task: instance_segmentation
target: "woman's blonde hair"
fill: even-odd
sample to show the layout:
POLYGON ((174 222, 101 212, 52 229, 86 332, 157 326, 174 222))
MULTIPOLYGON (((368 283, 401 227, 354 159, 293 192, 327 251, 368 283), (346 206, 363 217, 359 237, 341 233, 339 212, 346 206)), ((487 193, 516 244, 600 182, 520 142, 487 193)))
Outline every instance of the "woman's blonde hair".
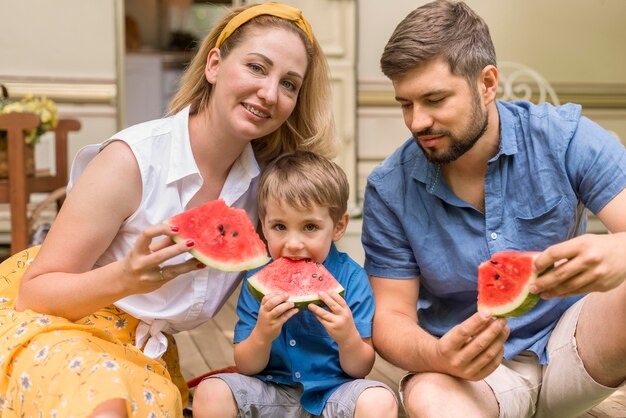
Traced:
POLYGON ((257 200, 259 216, 261 220, 265 219, 267 202, 271 200, 286 204, 293 208, 310 208, 314 205, 328 208, 331 219, 336 224, 346 212, 349 195, 349 184, 345 172, 334 162, 320 155, 306 151, 298 151, 282 155, 270 163, 262 174, 257 191, 257 200))
MULTIPOLYGON (((308 59, 308 66, 294 110, 285 123, 275 131, 263 137, 253 140, 252 144, 257 160, 263 165, 284 153, 299 150, 308 150, 330 158, 335 157, 337 150, 337 140, 332 112, 329 70, 326 59, 320 46, 316 40, 311 41, 303 31, 293 22, 271 15, 259 15, 238 28, 224 41, 220 48, 221 58, 226 58, 233 49, 242 42, 254 27, 269 28, 283 28, 298 34, 305 47, 308 59)), ((191 104, 190 113, 197 114, 207 110, 212 92, 212 85, 205 79, 205 68, 208 54, 215 45, 220 34, 230 20, 244 10, 252 6, 230 8, 204 39, 181 79, 179 90, 170 102, 168 114, 172 115, 191 104)))

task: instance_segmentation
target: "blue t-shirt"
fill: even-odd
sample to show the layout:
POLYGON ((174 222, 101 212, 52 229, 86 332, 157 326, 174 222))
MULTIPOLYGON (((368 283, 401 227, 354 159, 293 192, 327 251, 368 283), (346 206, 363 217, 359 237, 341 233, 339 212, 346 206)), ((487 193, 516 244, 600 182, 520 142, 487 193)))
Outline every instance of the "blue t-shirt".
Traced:
MULTIPOLYGON (((314 415, 320 415, 328 398, 339 385, 354 379, 343 371, 340 365, 338 347, 311 311, 301 311, 284 324, 279 336, 273 341, 268 365, 257 377, 264 381, 294 386, 300 383, 303 387, 303 394, 300 401, 305 410, 314 415)), ((373 293, 367 275, 362 267, 344 253, 339 252, 333 244, 327 258, 323 264, 345 289, 344 298, 351 309, 356 328, 362 338, 371 338, 374 309, 373 293)), ((260 303, 248 290, 247 279, 261 268, 248 273, 242 287, 237 306, 239 319, 235 327, 234 342, 238 343, 246 339, 256 325, 260 303)))
MULTIPOLYGON (((420 280, 418 315, 420 325, 433 335, 440 336, 476 312, 477 288, 477 266, 496 252, 505 250, 538 251, 584 233, 586 225, 585 207, 597 213, 626 186, 626 151, 620 142, 597 124, 582 116, 580 106, 571 104, 555 107, 548 104, 536 105, 526 102, 498 102, 501 141, 498 153, 489 162, 484 182, 485 214, 481 212, 453 194, 440 171, 440 165, 429 163, 412 137, 371 173, 366 186, 362 240, 366 256, 365 268, 369 275, 391 278, 420 280)), ((550 334, 563 312, 582 296, 541 301, 528 314, 507 321, 512 331, 505 345, 505 358, 511 359, 525 349, 535 352, 543 365, 547 363, 546 345, 550 334)))

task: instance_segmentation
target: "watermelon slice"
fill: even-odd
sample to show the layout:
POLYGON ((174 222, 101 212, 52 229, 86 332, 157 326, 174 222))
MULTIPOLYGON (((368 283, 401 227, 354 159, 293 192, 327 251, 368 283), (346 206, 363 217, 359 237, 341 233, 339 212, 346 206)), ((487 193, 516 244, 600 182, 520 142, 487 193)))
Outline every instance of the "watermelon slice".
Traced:
POLYGON ((292 260, 288 258, 281 257, 257 272, 247 280, 248 289, 259 301, 266 295, 273 292, 280 292, 289 295, 288 302, 293 302, 298 310, 306 310, 309 304, 324 305, 317 295, 322 291, 333 292, 343 295, 344 289, 341 285, 322 264, 307 260, 292 260))
POLYGON ((539 299, 539 295, 530 293, 529 288, 530 284, 534 282, 538 276, 532 269, 533 261, 539 253, 531 251, 527 252, 505 251, 495 253, 490 259, 481 263, 478 268, 478 311, 490 310, 495 317, 514 317, 519 316, 527 312, 535 306, 539 299))
POLYGON ((265 264, 269 261, 265 244, 260 238, 246 212, 242 209, 229 207, 221 198, 183 212, 168 219, 164 223, 180 228, 173 238, 175 242, 194 240, 196 245, 189 252, 197 259, 206 265, 226 272, 249 270, 265 264))

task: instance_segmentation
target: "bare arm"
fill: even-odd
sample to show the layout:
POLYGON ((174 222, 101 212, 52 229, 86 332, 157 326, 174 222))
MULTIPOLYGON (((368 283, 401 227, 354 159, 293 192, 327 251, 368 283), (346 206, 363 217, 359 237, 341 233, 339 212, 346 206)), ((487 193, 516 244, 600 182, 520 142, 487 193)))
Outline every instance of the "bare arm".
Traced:
POLYGON ((371 276, 370 281, 374 292, 376 303, 376 308, 373 327, 373 341, 377 352, 388 361, 401 368, 410 371, 436 371, 432 368, 433 362, 430 358, 434 358, 436 338, 426 332, 418 325, 417 316, 417 304, 419 289, 419 280, 392 280, 371 276))
POLYGON ((248 338, 234 345, 234 358, 236 366, 241 373, 248 375, 253 375, 261 372, 268 365, 271 350, 272 342, 279 336, 283 326, 286 321, 298 312, 293 303, 289 302, 285 302, 289 296, 272 293, 267 295, 262 299, 259 311, 256 325, 248 338))
POLYGON ((404 280, 388 279, 371 276, 370 278, 376 301, 376 312, 374 318, 373 338, 374 346, 380 355, 393 364, 408 371, 423 372, 437 372, 472 380, 480 380, 492 372, 500 363, 503 355, 504 343, 509 333, 505 320, 495 320, 489 316, 477 313, 453 328, 441 338, 434 337, 419 326, 417 318, 417 305, 419 290, 419 279, 404 280))
POLYGON ((319 296, 322 301, 326 304, 328 310, 313 304, 309 305, 309 310, 312 311, 317 318, 337 344, 338 346, 340 364, 343 370, 349 375, 355 378, 364 378, 371 370, 375 360, 375 352, 370 338, 362 339, 356 327, 350 308, 345 300, 339 294, 322 292, 319 296))
MULTIPOLYGON (((95 262, 113 240, 123 221, 135 211, 140 202, 142 189, 139 169, 132 153, 126 144, 120 141, 115 141, 100 152, 87 167, 69 194, 36 259, 22 280, 16 309, 29 309, 77 320, 130 294, 150 292, 158 288, 165 282, 160 280, 159 264, 166 260, 187 250, 184 243, 174 245, 170 238, 151 244, 152 239, 161 235, 172 235, 172 231, 164 225, 150 227, 140 234, 136 244, 127 257, 97 269, 93 269, 95 262)), ((196 268, 196 263, 192 261, 169 269, 165 279, 171 279, 182 273, 196 268)))
POLYGON ((615 288, 622 284, 626 278, 626 188, 609 202, 597 215, 611 233, 604 235, 586 234, 552 246, 547 249, 538 256, 535 261, 535 270, 541 271, 556 263, 557 267, 543 275, 538 280, 533 291, 541 294, 542 298, 562 297, 597 291, 607 291, 615 288))

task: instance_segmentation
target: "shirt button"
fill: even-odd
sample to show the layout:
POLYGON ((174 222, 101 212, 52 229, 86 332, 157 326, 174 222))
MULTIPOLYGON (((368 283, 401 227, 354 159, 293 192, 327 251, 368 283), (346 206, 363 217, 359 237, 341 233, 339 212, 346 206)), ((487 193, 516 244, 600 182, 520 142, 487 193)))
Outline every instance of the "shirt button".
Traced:
POLYGON ((300 372, 295 372, 295 376, 298 380, 301 376, 300 372))
POLYGON ((292 338, 289 342, 290 346, 294 347, 296 345, 296 341, 293 339, 292 338))
POLYGON ((273 378, 273 376, 272 375, 268 375, 266 376, 267 380, 272 380, 273 378))
POLYGON ((490 236, 493 240, 497 239, 498 235, 496 234, 498 233, 492 232, 490 236))

